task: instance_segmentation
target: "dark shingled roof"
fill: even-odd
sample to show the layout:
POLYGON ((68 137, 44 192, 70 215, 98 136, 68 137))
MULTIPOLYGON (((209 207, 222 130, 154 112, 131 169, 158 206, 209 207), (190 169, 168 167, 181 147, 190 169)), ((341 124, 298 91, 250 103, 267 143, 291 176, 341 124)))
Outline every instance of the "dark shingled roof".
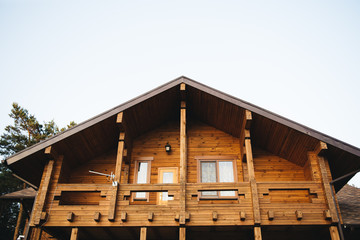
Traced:
POLYGON ((337 193, 337 197, 339 204, 343 222, 346 226, 348 224, 355 225, 360 225, 360 188, 358 188, 347 184, 337 193))
POLYGON ((14 192, 10 193, 0 196, 0 199, 10 199, 14 200, 27 199, 34 199, 36 195, 36 190, 35 190, 32 188, 27 188, 14 192))

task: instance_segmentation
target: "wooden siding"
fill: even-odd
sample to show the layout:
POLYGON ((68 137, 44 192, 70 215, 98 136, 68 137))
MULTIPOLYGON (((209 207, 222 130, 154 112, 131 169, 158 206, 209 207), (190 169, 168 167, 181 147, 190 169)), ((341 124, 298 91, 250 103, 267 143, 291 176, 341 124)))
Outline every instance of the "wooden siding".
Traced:
MULTIPOLYGON (((45 227, 57 226, 72 227, 107 227, 124 226, 133 227, 142 226, 147 227, 162 226, 175 227, 180 225, 178 217, 180 210, 180 183, 168 184, 159 184, 158 173, 159 168, 170 167, 180 169, 180 121, 170 121, 134 139, 128 152, 128 159, 123 164, 121 184, 118 191, 114 219, 109 222, 108 217, 113 188, 106 177, 87 173, 90 169, 95 171, 110 173, 115 169, 116 148, 98 157, 91 159, 78 168, 67 170, 60 161, 55 161, 53 175, 49 189, 46 210, 49 214, 45 227), (151 159, 150 183, 145 184, 135 184, 135 161, 144 158, 151 159), (158 193, 165 191, 175 198, 164 205, 157 205, 158 193), (132 197, 135 192, 149 192, 149 201, 133 201, 132 197), (70 196, 75 190, 74 199, 62 205, 60 202, 62 194, 70 196), (61 170, 68 171, 67 180, 58 184, 58 180, 61 170), (76 199, 84 192, 90 203, 78 205, 83 199, 76 199), (165 145, 168 141, 173 149, 170 153, 165 153, 165 145), (69 213, 72 218, 68 220, 69 213)), ((185 212, 186 220, 185 225, 190 227, 203 226, 254 226, 253 196, 247 170, 247 163, 242 161, 240 155, 240 139, 232 136, 218 129, 196 120, 191 119, 187 125, 187 163, 186 204, 185 212), (230 157, 235 159, 237 174, 235 183, 198 183, 198 162, 196 158, 201 156, 212 157, 230 157), (214 199, 206 200, 200 198, 200 191, 237 191, 234 199, 214 199)), ((328 225, 332 222, 324 217, 324 210, 329 210, 325 197, 317 158, 314 153, 309 153, 304 166, 297 165, 287 160, 262 149, 258 146, 252 146, 254 166, 256 195, 259 201, 261 225, 328 225)), ((331 173, 327 164, 328 177, 331 173)))
POLYGON ((259 115, 253 113, 252 136, 253 141, 254 139, 254 144, 278 156, 286 159, 300 166, 304 166, 307 160, 307 152, 314 150, 318 142, 318 140, 286 126, 259 115))
POLYGON ((107 177, 91 173, 89 173, 89 170, 107 174, 114 173, 115 169, 116 155, 116 150, 113 150, 106 153, 99 157, 93 159, 85 163, 74 169, 68 169, 69 173, 68 172, 69 177, 63 180, 64 183, 87 183, 102 184, 111 183, 107 177))
POLYGON ((240 143, 239 138, 234 137, 224 132, 213 127, 198 121, 193 121, 188 124, 187 137, 188 135, 188 158, 187 181, 189 183, 198 183, 197 176, 198 167, 196 157, 199 156, 228 156, 232 157, 236 160, 237 176, 235 176, 237 182, 243 182, 243 174, 242 163, 240 157, 240 143))
POLYGON ((305 175, 305 171, 304 167, 295 164, 285 159, 270 153, 259 148, 253 148, 253 153, 255 173, 255 177, 257 182, 276 181, 276 182, 281 181, 303 181, 310 180, 305 175))
POLYGON ((151 162, 151 170, 150 183, 158 183, 158 167, 175 167, 179 168, 180 165, 179 160, 179 151, 180 147, 179 136, 180 127, 179 122, 173 121, 175 122, 169 122, 163 125, 158 128, 147 133, 133 140, 132 149, 130 170, 129 179, 129 183, 135 183, 134 177, 135 163, 136 159, 140 157, 153 157, 153 160, 151 162), (165 146, 167 142, 171 145, 171 152, 169 153, 165 152, 165 146))

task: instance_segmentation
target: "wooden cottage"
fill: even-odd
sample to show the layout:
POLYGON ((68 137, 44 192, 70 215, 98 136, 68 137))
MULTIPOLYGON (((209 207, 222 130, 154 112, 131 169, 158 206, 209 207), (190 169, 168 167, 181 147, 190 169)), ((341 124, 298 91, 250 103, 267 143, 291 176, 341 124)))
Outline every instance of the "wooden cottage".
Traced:
POLYGON ((168 83, 93 118, 8 158, 5 162, 16 174, 38 188, 26 235, 27 239, 150 239, 197 239, 265 239, 341 239, 341 217, 334 192, 339 190, 355 173, 360 167, 360 149, 236 98, 185 77, 180 77, 168 83))

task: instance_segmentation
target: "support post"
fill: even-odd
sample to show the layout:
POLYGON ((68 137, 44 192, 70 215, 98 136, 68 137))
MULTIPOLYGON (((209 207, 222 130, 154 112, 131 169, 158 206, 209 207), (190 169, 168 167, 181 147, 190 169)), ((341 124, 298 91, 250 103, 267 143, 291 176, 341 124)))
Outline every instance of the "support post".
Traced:
POLYGON ((140 240, 146 240, 147 234, 147 228, 145 227, 141 227, 140 232, 140 240))
POLYGON ((245 110, 244 112, 244 116, 243 121, 241 125, 240 143, 240 154, 241 160, 243 160, 245 153, 245 145, 244 147, 245 141, 245 130, 249 130, 251 125, 252 115, 252 114, 249 110, 245 110))
POLYGON ((250 132, 249 130, 245 130, 245 144, 246 158, 249 178, 252 197, 252 201, 254 217, 254 222, 255 226, 260 225, 261 221, 260 213, 260 209, 258 195, 257 186, 255 178, 254 167, 252 151, 251 144, 250 136, 250 132))
POLYGON ((78 228, 72 228, 71 235, 71 236, 70 240, 77 240, 78 238, 78 228))
POLYGON ((340 240, 338 229, 336 226, 330 226, 329 230, 330 232, 331 240, 340 240))
POLYGON ((124 132, 120 132, 119 137, 118 148, 116 161, 115 172, 115 176, 114 180, 117 184, 113 187, 112 191, 112 195, 110 201, 108 216, 108 220, 110 221, 114 221, 115 219, 116 208, 117 198, 120 183, 121 175, 121 170, 123 159, 124 150, 125 144, 125 134, 124 132))
POLYGON ((333 200, 331 191, 332 191, 327 173, 326 168, 325 161, 324 157, 322 157, 318 156, 319 165, 321 173, 323 185, 323 187, 325 194, 326 200, 330 209, 332 222, 337 223, 339 220, 337 216, 336 206, 335 205, 333 200))
POLYGON ((186 238, 186 228, 184 227, 180 227, 179 230, 179 240, 185 240, 186 238))
POLYGON ((180 225, 184 225, 186 221, 186 185, 187 157, 187 153, 186 132, 186 103, 185 101, 181 101, 180 118, 180 217, 179 221, 180 225))
POLYGON ((39 227, 32 227, 31 230, 31 234, 30 239, 33 240, 40 240, 41 238, 42 233, 42 229, 39 227))
POLYGON ((254 227, 254 239, 257 240, 262 240, 261 227, 254 227))
MULTIPOLYGON (((44 207, 47 194, 49 188, 55 160, 52 157, 47 163, 44 168, 43 174, 39 189, 37 194, 36 201, 34 205, 33 217, 32 218, 32 224, 30 225, 39 225, 40 223, 41 215, 44 207)), ((51 147, 49 147, 45 149, 45 154, 49 154, 51 151, 51 147)))
MULTIPOLYGON (((20 202, 20 207, 17 219, 17 222, 13 237, 13 240, 16 240, 18 236, 21 222, 23 215, 23 204, 24 203, 20 202)), ((23 189, 25 188, 26 184, 24 184, 23 189)))
POLYGON ((336 206, 335 197, 333 191, 333 189, 331 183, 331 172, 329 177, 326 166, 327 162, 327 160, 324 156, 327 149, 327 144, 321 141, 320 140, 314 152, 319 156, 317 156, 320 173, 326 200, 330 211, 331 219, 331 220, 333 224, 337 223, 337 228, 336 226, 332 226, 329 228, 330 230, 331 239, 334 240, 344 239, 342 228, 339 217, 339 214, 336 206), (340 231, 340 236, 339 234, 340 231))

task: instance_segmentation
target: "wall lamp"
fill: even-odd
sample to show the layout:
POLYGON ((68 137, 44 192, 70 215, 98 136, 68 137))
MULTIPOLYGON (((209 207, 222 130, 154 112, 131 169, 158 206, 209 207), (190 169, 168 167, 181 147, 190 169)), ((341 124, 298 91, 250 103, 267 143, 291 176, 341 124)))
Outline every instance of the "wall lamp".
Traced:
POLYGON ((167 153, 171 152, 171 146, 167 141, 167 144, 165 146, 165 150, 167 153))

